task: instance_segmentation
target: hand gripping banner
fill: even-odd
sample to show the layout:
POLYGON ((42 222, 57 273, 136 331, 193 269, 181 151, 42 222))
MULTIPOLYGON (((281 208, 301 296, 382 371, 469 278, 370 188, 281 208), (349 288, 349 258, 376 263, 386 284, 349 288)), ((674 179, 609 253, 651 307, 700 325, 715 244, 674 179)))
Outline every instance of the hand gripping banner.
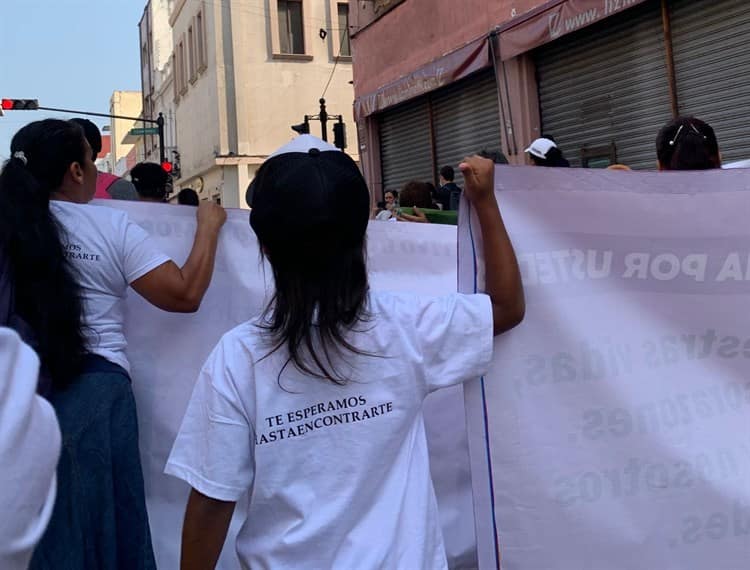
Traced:
MULTIPOLYGON (((465 387, 476 508, 480 567, 513 570, 741 570, 750 564, 750 177, 747 171, 647 173, 537 168, 498 167, 495 178, 498 201, 519 258, 527 301, 526 319, 518 328, 496 339, 493 367, 486 377, 465 387)), ((459 287, 465 293, 482 289, 481 242, 468 202, 462 204, 459 234, 459 287)))

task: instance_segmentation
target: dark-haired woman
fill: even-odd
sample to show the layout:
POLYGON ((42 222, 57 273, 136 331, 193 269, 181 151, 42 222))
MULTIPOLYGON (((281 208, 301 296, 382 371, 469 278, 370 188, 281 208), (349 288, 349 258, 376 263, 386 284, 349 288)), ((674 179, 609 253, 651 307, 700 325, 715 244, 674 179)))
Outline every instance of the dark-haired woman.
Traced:
POLYGON ((692 117, 680 117, 671 121, 660 130, 657 136, 656 145, 658 164, 659 170, 704 170, 721 168, 721 160, 717 138, 712 127, 703 121, 692 117))
POLYGON ((9 159, 0 173, 0 246, 7 258, 13 289, 13 310, 30 329, 34 346, 53 384, 47 394, 58 416, 64 444, 58 469, 58 496, 49 527, 35 553, 31 568, 68 569, 154 568, 139 455, 135 404, 130 383, 124 328, 124 301, 129 285, 153 304, 167 311, 187 312, 197 310, 211 277, 218 234, 227 214, 212 203, 198 211, 198 227, 193 248, 185 265, 181 269, 152 245, 146 233, 121 211, 86 204, 94 194, 97 175, 91 149, 79 125, 68 121, 50 119, 25 125, 12 139, 9 159))

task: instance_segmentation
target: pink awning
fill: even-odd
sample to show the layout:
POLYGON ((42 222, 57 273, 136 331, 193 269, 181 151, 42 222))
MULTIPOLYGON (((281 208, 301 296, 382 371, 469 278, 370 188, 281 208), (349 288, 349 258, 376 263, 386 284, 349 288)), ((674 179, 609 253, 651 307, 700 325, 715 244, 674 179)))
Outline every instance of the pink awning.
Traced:
POLYGON ((560 2, 551 2, 501 26, 499 32, 500 59, 507 60, 606 18, 641 3, 646 0, 567 0, 560 2))
POLYGON ((490 65, 487 37, 481 37, 456 50, 385 86, 372 93, 358 97, 354 103, 354 112, 356 121, 363 118, 452 83, 490 65))

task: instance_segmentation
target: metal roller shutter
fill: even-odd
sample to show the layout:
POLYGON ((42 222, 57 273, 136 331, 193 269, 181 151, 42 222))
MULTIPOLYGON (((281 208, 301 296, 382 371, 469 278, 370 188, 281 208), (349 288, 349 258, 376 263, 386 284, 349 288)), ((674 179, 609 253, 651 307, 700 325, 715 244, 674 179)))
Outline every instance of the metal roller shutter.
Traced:
POLYGON ((425 97, 383 113, 380 117, 380 138, 383 191, 393 189, 400 190, 406 182, 413 180, 429 181, 433 179, 428 101, 425 97))
POLYGON ((539 49, 535 54, 538 78, 542 131, 553 136, 572 166, 580 166, 582 150, 615 145, 617 161, 636 169, 654 169, 656 164, 655 139, 659 130, 671 117, 659 2, 652 1, 630 9, 539 49))
POLYGON ((746 0, 678 0, 671 3, 672 33, 679 108, 682 115, 693 115, 709 123, 716 131, 723 160, 728 161, 750 158, 750 46, 750 11, 746 0))
POLYGON ((433 119, 435 132, 437 168, 447 165, 453 166, 456 170, 456 182, 462 186, 463 180, 457 168, 458 163, 466 156, 482 150, 499 151, 501 147, 501 138, 497 90, 494 73, 490 70, 458 83, 436 93, 433 98, 433 119))

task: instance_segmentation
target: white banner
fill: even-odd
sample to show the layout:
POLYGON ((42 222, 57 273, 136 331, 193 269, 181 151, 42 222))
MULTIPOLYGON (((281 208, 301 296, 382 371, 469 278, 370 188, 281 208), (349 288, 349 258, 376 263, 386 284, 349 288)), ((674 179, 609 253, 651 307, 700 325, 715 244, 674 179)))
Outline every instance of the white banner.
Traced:
MULTIPOLYGON (((222 334, 260 311, 266 300, 266 283, 272 284, 272 272, 259 259, 257 242, 248 222, 249 211, 229 210, 227 223, 222 230, 213 280, 199 312, 192 315, 170 314, 154 308, 132 291, 128 299, 127 332, 134 390, 138 406, 141 448, 151 526, 158 567, 168 569, 178 567, 182 519, 189 489, 186 484, 162 473, 166 460, 186 407, 200 367, 222 334)), ((475 542, 468 450, 462 388, 457 387, 432 394, 424 404, 433 474, 449 558, 454 568, 470 568, 476 565, 475 542)), ((456 291, 456 228, 449 226, 372 222, 368 231, 368 257, 371 285, 374 289, 409 291, 429 295, 445 294, 456 291)), ((137 203, 109 200, 98 204, 124 210, 150 233, 158 245, 178 263, 183 263, 189 252, 195 227, 195 209, 190 207, 137 203)), ((234 550, 234 536, 244 513, 244 506, 239 504, 231 536, 227 539, 219 567, 226 570, 240 568, 234 550)))
MULTIPOLYGON (((493 368, 483 380, 466 386, 466 393, 481 568, 495 568, 499 556, 506 570, 742 570, 750 567, 750 277, 750 179, 744 171, 649 173, 533 168, 499 167, 496 173, 498 199, 521 264, 527 300, 527 318, 518 328, 496 339, 493 368)), ((477 221, 464 219, 459 230, 460 290, 473 291, 482 284, 477 221)), ((468 218, 468 204, 464 204, 461 217, 468 218)))

